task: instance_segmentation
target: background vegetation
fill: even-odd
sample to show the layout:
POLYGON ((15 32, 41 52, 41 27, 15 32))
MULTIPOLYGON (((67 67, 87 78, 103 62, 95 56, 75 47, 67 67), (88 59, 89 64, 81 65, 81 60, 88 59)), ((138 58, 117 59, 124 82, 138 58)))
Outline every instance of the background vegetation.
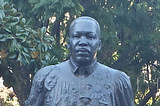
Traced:
POLYGON ((68 34, 68 28, 71 22, 77 17, 86 15, 95 18, 100 23, 102 38, 102 48, 98 55, 98 60, 102 63, 109 66, 126 72, 131 78, 132 86, 135 99, 135 106, 156 106, 160 105, 160 98, 157 92, 160 87, 160 83, 159 79, 160 73, 160 27, 160 0, 4 0, 0 0, 0 76, 3 77, 5 86, 13 88, 18 98, 20 105, 23 106, 26 99, 29 94, 32 79, 37 70, 45 66, 52 64, 56 64, 65 60, 69 57, 69 53, 66 47, 66 43, 68 34))

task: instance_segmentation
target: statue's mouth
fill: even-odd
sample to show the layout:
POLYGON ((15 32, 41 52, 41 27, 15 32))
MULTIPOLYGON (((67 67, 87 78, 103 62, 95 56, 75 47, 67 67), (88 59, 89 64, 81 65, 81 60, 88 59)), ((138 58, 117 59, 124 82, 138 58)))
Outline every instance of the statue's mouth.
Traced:
POLYGON ((76 51, 79 52, 88 52, 89 54, 89 50, 85 48, 80 48, 76 51))
POLYGON ((77 55, 82 56, 88 56, 90 52, 88 49, 84 48, 79 48, 76 52, 77 55))

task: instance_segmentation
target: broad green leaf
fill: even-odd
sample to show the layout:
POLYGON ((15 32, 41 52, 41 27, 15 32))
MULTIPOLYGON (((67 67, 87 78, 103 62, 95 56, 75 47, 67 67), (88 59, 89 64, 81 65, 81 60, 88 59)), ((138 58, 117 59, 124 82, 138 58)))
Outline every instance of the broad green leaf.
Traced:
POLYGON ((45 61, 41 60, 42 64, 46 66, 47 64, 45 61))
POLYGON ((29 54, 24 52, 23 50, 22 53, 25 57, 30 57, 30 55, 29 54))
POLYGON ((3 38, 1 39, 0 40, 2 42, 6 41, 6 38, 3 38))
POLYGON ((49 60, 50 56, 50 53, 48 51, 45 56, 46 60, 49 60))
POLYGON ((2 34, 0 34, 0 38, 1 38, 5 35, 2 34))
POLYGON ((32 58, 34 58, 38 57, 39 53, 38 51, 36 52, 31 52, 32 56, 32 58))
POLYGON ((23 49, 25 52, 29 52, 27 48, 23 47, 23 49))
POLYGON ((46 33, 46 27, 42 27, 41 29, 41 33, 44 34, 46 33))
POLYGON ((47 44, 44 44, 45 52, 49 49, 48 48, 47 44))
POLYGON ((16 13, 18 11, 14 8, 12 8, 13 13, 16 13))
POLYGON ((11 28, 7 27, 4 27, 4 28, 8 33, 12 33, 11 28))
POLYGON ((22 55, 19 53, 17 60, 19 61, 22 60, 22 55))
POLYGON ((7 3, 8 2, 4 3, 4 10, 7 10, 11 8, 9 4, 7 3))
POLYGON ((7 23, 6 25, 11 26, 17 25, 19 23, 17 22, 9 22, 11 23, 7 23))
POLYGON ((26 19, 24 18, 22 18, 22 22, 25 24, 26 23, 26 19))
POLYGON ((10 59, 13 59, 17 57, 17 54, 15 53, 11 53, 9 56, 10 59))
POLYGON ((6 54, 6 50, 2 50, 0 53, 0 56, 3 58, 7 57, 8 54, 6 54))
POLYGON ((41 46, 41 49, 44 54, 45 51, 45 47, 43 46, 41 46))
POLYGON ((12 25, 14 26, 11 26, 12 34, 15 35, 16 33, 16 26, 12 25))
POLYGON ((16 39, 14 37, 10 36, 11 37, 6 37, 6 39, 16 39))
POLYGON ((26 42, 27 38, 28 37, 24 37, 22 43, 26 42))
POLYGON ((43 38, 49 41, 54 41, 54 40, 53 36, 48 35, 43 38))
POLYGON ((30 33, 28 32, 23 32, 21 33, 16 33, 16 36, 23 36, 24 37, 30 33))
POLYGON ((0 19, 4 19, 2 18, 6 16, 5 15, 4 11, 0 9, 0 19))

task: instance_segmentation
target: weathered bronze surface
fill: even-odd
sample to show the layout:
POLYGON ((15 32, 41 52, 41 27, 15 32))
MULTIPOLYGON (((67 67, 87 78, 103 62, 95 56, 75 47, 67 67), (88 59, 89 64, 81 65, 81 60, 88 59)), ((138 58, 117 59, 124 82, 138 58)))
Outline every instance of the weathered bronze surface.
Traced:
POLYGON ((94 19, 90 17, 79 17, 72 22, 70 26, 69 34, 68 47, 70 50, 71 55, 69 60, 56 65, 47 66, 39 70, 34 77, 32 86, 30 94, 25 104, 27 106, 134 106, 132 90, 130 82, 130 78, 123 72, 110 68, 104 65, 99 63, 96 58, 97 51, 101 48, 100 33, 100 28, 98 22, 94 19))

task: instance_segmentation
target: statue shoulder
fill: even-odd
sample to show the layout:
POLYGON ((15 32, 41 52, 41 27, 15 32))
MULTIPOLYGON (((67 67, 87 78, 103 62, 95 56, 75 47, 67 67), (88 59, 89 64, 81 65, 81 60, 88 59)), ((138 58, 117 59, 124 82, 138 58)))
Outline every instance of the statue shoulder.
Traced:
POLYGON ((113 84, 111 84, 114 90, 114 92, 115 102, 116 106, 134 106, 132 89, 131 85, 130 78, 127 74, 119 70, 114 69, 109 67, 102 64, 100 64, 99 67, 101 67, 101 71, 104 70, 103 72, 107 73, 109 78, 110 78, 110 82, 113 84))
POLYGON ((116 79, 117 77, 116 81, 117 83, 120 82, 118 83, 130 84, 130 77, 124 72, 117 70, 117 72, 115 74, 116 79))
POLYGON ((132 101, 134 101, 133 97, 132 88, 130 80, 130 77, 125 73, 121 71, 117 71, 115 75, 116 80, 115 81, 114 86, 115 94, 116 106, 123 106, 121 105, 126 106, 134 106, 134 102, 132 101))
POLYGON ((46 67, 40 69, 35 75, 33 79, 32 86, 29 97, 28 98, 25 103, 25 106, 43 106, 43 103, 44 99, 43 101, 45 94, 46 90, 50 90, 55 86, 57 78, 58 78, 60 70, 60 67, 65 65, 66 63, 67 62, 62 62, 62 63, 55 65, 46 66, 46 67))
POLYGON ((37 82, 38 80, 38 82, 44 80, 46 77, 52 70, 54 66, 55 65, 50 65, 52 66, 47 66, 42 68, 39 70, 38 70, 33 79, 33 83, 37 82))
POLYGON ((113 76, 109 78, 112 78, 112 80, 115 84, 115 80, 116 82, 123 81, 123 82, 126 81, 124 82, 128 81, 126 82, 130 81, 130 77, 125 73, 119 70, 106 66, 102 64, 98 63, 99 65, 98 64, 99 68, 98 68, 102 73, 102 71, 106 73, 107 73, 108 76, 113 76))
POLYGON ((25 102, 25 106, 42 106, 43 102, 42 97, 44 96, 44 92, 45 92, 43 88, 44 88, 44 81, 45 79, 49 74, 54 66, 53 65, 51 66, 47 66, 43 68, 40 69, 35 75, 33 79, 32 86, 29 97, 28 98, 25 102))
POLYGON ((43 71, 39 73, 42 73, 42 78, 41 79, 43 80, 42 83, 45 83, 43 84, 45 89, 48 90, 52 90, 50 89, 54 88, 57 83, 57 81, 60 77, 62 73, 63 70, 64 72, 63 68, 64 69, 68 68, 68 61, 67 61, 60 63, 56 65, 54 65, 50 67, 44 67, 46 68, 41 70, 43 71), (45 71, 46 70, 48 70, 47 73, 43 74, 45 71))
POLYGON ((58 71, 60 71, 60 67, 63 67, 66 63, 67 65, 67 61, 54 65, 47 66, 42 68, 36 73, 34 77, 33 82, 38 82, 36 81, 40 82, 38 81, 44 81, 49 74, 50 76, 50 72, 52 74, 58 74, 58 71))

